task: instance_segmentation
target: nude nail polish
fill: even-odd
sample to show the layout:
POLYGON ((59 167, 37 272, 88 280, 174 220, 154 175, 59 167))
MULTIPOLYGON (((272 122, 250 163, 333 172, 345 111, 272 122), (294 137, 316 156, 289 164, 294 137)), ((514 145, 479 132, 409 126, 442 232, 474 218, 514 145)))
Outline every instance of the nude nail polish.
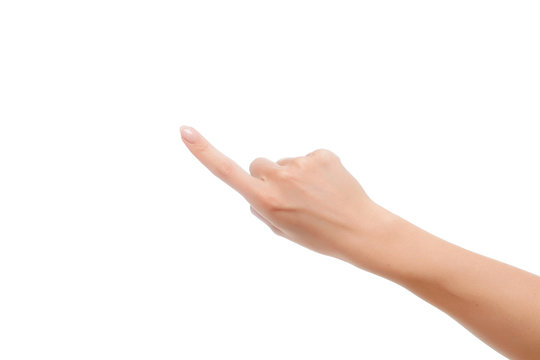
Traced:
POLYGON ((196 142, 198 138, 198 134, 197 133, 193 128, 185 126, 182 126, 180 129, 182 138, 186 141, 192 144, 196 142))

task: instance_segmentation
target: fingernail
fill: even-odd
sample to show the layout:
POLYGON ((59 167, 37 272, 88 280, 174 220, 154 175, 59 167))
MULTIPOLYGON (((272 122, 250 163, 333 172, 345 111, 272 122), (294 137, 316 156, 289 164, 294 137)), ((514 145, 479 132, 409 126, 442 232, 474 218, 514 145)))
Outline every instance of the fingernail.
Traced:
POLYGON ((185 126, 182 126, 180 129, 182 138, 188 142, 192 144, 194 144, 198 139, 198 134, 193 128, 185 126))

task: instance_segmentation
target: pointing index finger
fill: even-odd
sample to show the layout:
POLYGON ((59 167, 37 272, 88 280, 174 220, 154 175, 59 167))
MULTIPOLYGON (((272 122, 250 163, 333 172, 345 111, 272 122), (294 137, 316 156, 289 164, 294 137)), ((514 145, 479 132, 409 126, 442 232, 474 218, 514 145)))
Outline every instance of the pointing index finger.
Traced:
POLYGON ((196 158, 216 176, 233 188, 237 191, 249 201, 254 199, 261 181, 249 174, 231 159, 220 152, 199 133, 193 127, 183 126, 180 129, 182 139, 187 147, 196 158))

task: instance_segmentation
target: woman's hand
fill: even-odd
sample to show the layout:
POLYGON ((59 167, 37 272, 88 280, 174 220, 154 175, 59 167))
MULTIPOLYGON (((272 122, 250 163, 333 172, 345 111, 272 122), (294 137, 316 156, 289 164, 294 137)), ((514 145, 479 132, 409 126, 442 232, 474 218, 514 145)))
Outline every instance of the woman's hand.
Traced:
POLYGON ((303 157, 282 159, 275 163, 263 158, 256 159, 250 166, 251 175, 218 151, 192 128, 182 127, 182 137, 189 150, 212 172, 243 195, 250 202, 252 212, 270 227, 275 233, 321 253, 339 258, 398 283, 445 312, 499 352, 513 359, 540 359, 540 278, 535 275, 463 249, 428 233, 377 205, 369 199, 360 185, 342 165, 337 156, 328 150, 317 150, 303 157))

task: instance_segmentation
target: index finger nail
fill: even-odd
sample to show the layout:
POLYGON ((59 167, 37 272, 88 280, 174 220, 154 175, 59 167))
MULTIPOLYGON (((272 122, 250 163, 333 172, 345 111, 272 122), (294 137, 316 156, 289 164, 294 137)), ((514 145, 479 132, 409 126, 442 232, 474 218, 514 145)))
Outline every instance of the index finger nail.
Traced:
POLYGON ((188 142, 192 144, 194 144, 199 138, 199 136, 195 129, 185 126, 181 126, 180 130, 182 138, 188 142))

